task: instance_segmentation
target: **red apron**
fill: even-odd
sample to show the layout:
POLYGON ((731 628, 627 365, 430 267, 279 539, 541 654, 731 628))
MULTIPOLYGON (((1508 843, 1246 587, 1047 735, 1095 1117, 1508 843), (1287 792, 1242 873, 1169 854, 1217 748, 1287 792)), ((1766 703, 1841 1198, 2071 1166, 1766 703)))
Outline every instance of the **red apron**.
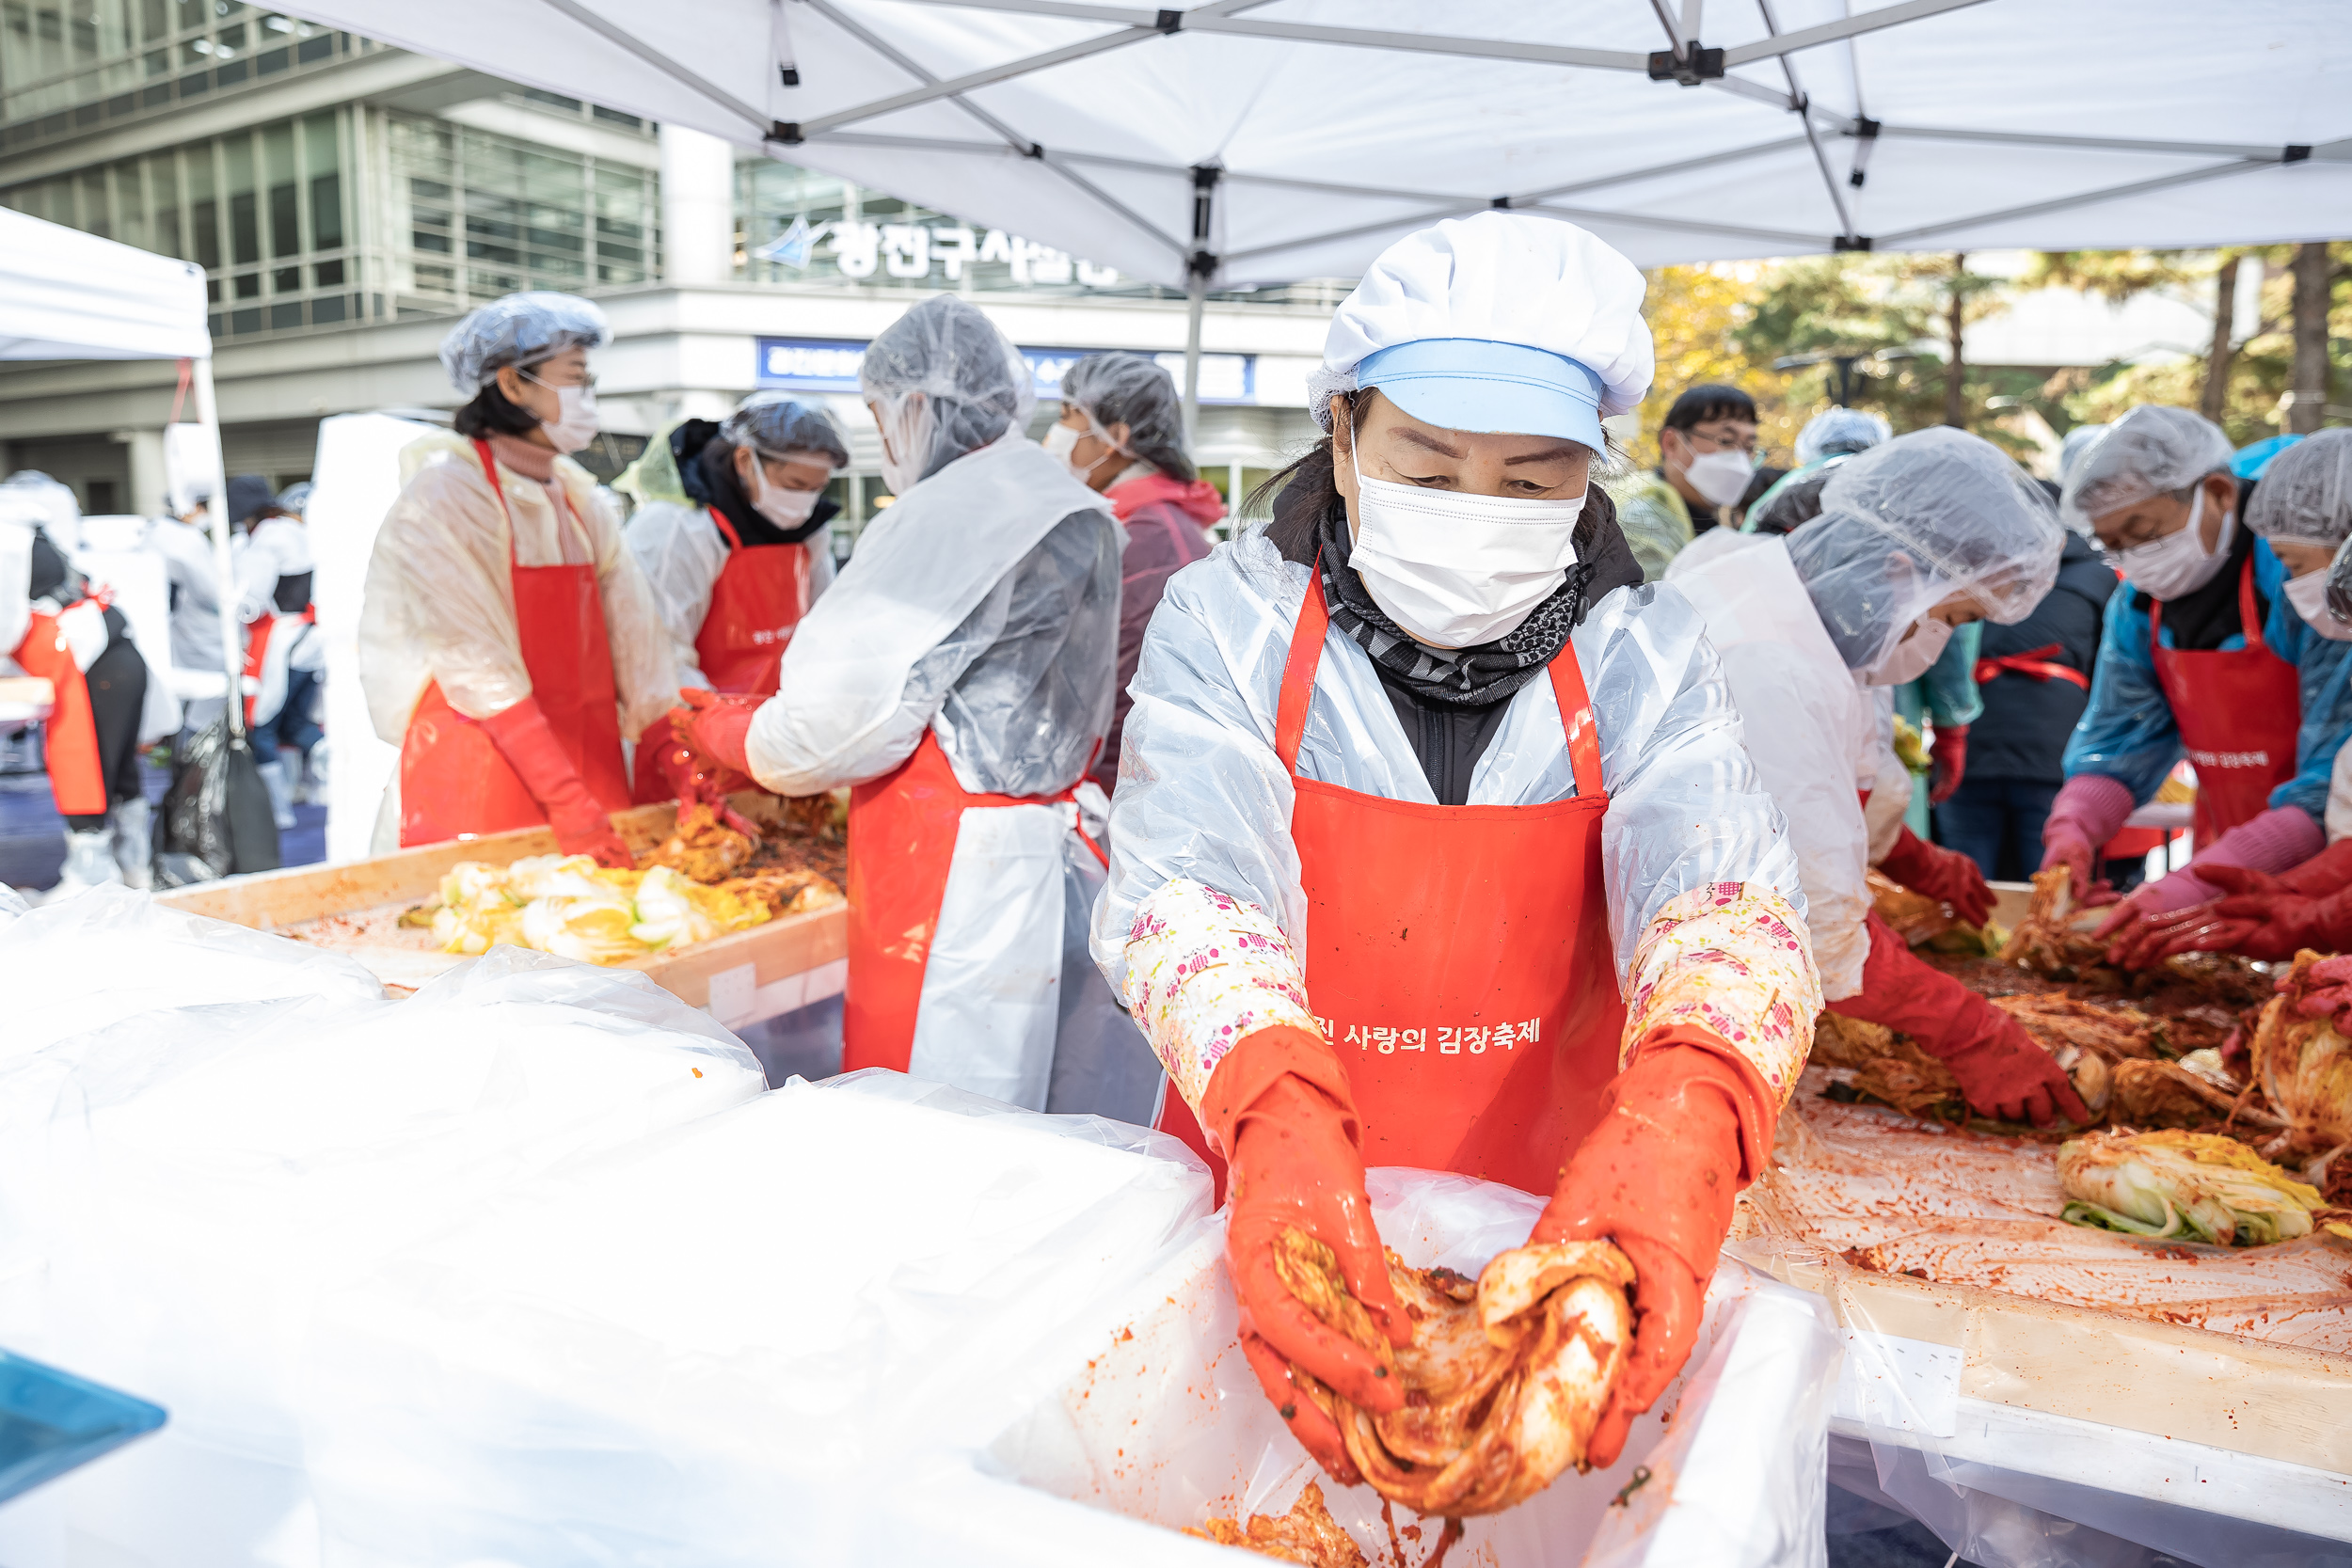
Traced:
POLYGON ((54 615, 34 610, 26 635, 10 655, 28 675, 49 679, 54 690, 52 713, 44 724, 44 753, 56 810, 62 816, 103 816, 109 808, 87 684, 54 615))
MULTIPOLYGON (((584 784, 608 808, 628 799, 628 784, 621 755, 616 685, 594 563, 523 567, 516 563, 512 519, 487 443, 475 441, 476 451, 508 522, 511 586, 520 644, 532 695, 584 784)), ((405 847, 541 825, 546 814, 479 723, 452 708, 436 681, 429 684, 407 725, 401 752, 401 846, 405 847)))
MULTIPOLYGON (((1363 1163, 1454 1171, 1549 1196, 1565 1159, 1597 1120, 1600 1090, 1617 1072, 1625 1018, 1602 885, 1601 826, 1608 805, 1585 682, 1571 645, 1549 663, 1578 790, 1575 799, 1533 806, 1449 806, 1395 801, 1296 775, 1295 763, 1329 618, 1321 592, 1310 590, 1295 628, 1279 705, 1276 748, 1297 791, 1291 825, 1309 906, 1304 970, 1310 1004, 1347 1070, 1363 1128, 1363 1163)), ((1225 1174, 1180 1096, 1167 1094, 1158 1125, 1210 1159, 1221 1192, 1225 1174)))
POLYGON ((2300 714, 2297 668, 2271 653, 2265 643, 2253 588, 2253 564, 2249 556, 2240 575, 2239 600, 2246 646, 2231 651, 2179 651, 2160 645, 2161 602, 2150 599, 2152 655, 2156 676, 2170 706, 2185 750, 2199 777, 2192 830, 2200 852, 2229 830, 2268 810, 2270 792, 2295 773, 2300 714))
MULTIPOLYGON (((844 1072, 872 1066, 908 1070, 926 971, 963 812, 968 807, 1002 807, 1072 800, 1075 785, 1053 795, 1024 797, 965 792, 935 736, 928 731, 912 755, 891 773, 853 787, 848 823, 849 967, 844 1009, 844 1072)), ((1099 859, 1104 851, 1089 840, 1099 859)))
MULTIPOLYGON (((713 583, 710 602, 695 641, 697 659, 713 690, 727 694, 767 696, 776 693, 781 657, 799 622, 808 611, 811 589, 810 549, 804 545, 747 546, 715 505, 708 514, 729 545, 729 555, 713 583)), ((644 804, 675 797, 675 787, 658 764, 669 734, 666 721, 651 742, 642 736, 636 753, 634 800, 644 804)))

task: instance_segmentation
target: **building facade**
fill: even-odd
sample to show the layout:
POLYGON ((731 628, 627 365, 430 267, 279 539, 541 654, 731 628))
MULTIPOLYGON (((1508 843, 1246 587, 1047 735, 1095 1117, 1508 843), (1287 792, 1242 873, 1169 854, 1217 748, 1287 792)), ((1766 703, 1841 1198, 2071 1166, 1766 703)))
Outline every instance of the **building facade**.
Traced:
MULTIPOLYGON (((595 296, 612 318, 616 341, 598 361, 605 436, 582 458, 609 478, 674 419, 718 415, 763 386, 828 402, 850 432, 856 463, 840 483, 850 518, 861 522, 877 498, 880 452, 854 381, 862 346, 914 300, 946 289, 970 296, 1022 347, 1049 405, 1062 367, 1084 351, 1119 348, 1182 357, 1183 298, 1031 241, 736 150, 718 140, 485 75, 230 0, 0 0, 0 206, 201 264, 207 276, 227 467, 288 483, 310 474, 319 418, 365 409, 449 410, 457 401, 437 362, 438 342, 456 314, 516 289, 558 289, 595 296)), ((36 467, 70 483, 89 512, 154 512, 163 504, 162 428, 186 410, 169 363, 124 362, 20 365, 0 370, 0 471, 36 467)), ((1313 436, 1303 396, 1340 284, 1213 298, 1206 315, 1198 457, 1220 489, 1246 488, 1313 436)))

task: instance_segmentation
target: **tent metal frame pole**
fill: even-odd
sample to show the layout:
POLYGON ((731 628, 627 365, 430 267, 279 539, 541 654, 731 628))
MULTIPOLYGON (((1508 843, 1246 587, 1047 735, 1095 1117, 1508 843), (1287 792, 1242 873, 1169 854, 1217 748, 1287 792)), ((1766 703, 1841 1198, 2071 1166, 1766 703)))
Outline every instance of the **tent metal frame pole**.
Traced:
POLYGON ((1882 7, 1862 14, 1782 35, 1764 42, 1727 48, 1724 58, 1726 70, 1755 61, 1788 54, 1980 4, 1987 0, 1903 0, 1898 4, 1882 7))
MULTIPOLYGON (((1788 87, 1788 104, 1799 116, 1805 136, 1838 222, 1838 234, 1847 241, 1859 238, 1837 180, 1831 169, 1812 120, 1809 97, 1804 89, 1792 60, 1785 54, 1777 57, 1788 87)), ((1777 38, 1781 35, 1770 0, 1756 0, 1757 8, 1770 36, 1777 38)))
POLYGON ((210 355, 192 359, 192 391, 199 424, 208 433, 215 484, 209 507, 218 600, 218 623, 230 734, 241 736, 246 733, 243 696, 244 657, 240 641, 239 599, 234 572, 228 502, 227 477, 210 355))
POLYGON ((1187 323, 1182 415, 1187 449, 1196 441, 1199 418, 1199 387, 1205 299, 1210 275, 1219 267, 1219 259, 1209 250, 1214 235, 1215 192, 1223 171, 1220 166, 1206 163, 1190 170, 1194 197, 1192 208, 1192 249, 1188 260, 1187 323))
POLYGON ((675 81, 707 101, 745 120, 757 135, 765 137, 774 124, 772 118, 732 95, 617 24, 574 0, 540 0, 544 4, 675 81))
POLYGON ((2036 215, 2046 213, 2096 205, 2102 202, 2233 175, 2280 166, 2282 160, 2276 157, 2243 160, 2069 196, 2036 203, 1953 219, 1878 237, 1878 244, 1888 246, 1907 245, 1910 242, 1979 225, 2036 215))

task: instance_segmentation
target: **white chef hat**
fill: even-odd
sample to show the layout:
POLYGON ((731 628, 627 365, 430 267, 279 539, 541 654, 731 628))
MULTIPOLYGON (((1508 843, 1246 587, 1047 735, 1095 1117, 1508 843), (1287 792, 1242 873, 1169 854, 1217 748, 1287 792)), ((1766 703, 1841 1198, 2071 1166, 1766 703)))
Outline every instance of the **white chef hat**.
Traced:
POLYGON ((1383 252, 1338 310, 1328 330, 1323 366, 1310 380, 1311 409, 1327 430, 1329 395, 1375 385, 1407 413, 1440 428, 1560 436, 1602 451, 1600 418, 1635 408, 1649 388, 1654 367, 1652 337, 1640 312, 1645 280, 1627 259, 1581 227, 1534 214, 1492 211, 1447 220, 1405 237, 1383 252))

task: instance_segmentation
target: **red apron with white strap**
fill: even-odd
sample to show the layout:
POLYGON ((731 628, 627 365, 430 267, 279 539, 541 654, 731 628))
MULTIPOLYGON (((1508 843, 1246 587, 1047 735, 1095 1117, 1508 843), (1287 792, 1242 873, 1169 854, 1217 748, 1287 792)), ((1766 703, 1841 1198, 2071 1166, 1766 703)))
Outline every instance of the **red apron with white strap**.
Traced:
MULTIPOLYGON (((1597 1119, 1600 1090, 1617 1073, 1625 1014, 1614 965, 1602 876, 1601 828, 1608 804, 1587 689, 1572 646, 1564 646, 1549 666, 1578 790, 1575 799, 1532 806, 1450 806, 1396 801, 1296 775, 1295 763, 1329 618, 1320 587, 1311 587, 1295 627, 1278 710, 1276 749, 1296 789, 1292 826, 1308 906, 1304 972, 1309 1003, 1345 1066, 1362 1126, 1364 1164, 1454 1171, 1548 1196, 1563 1163, 1597 1119)), ((1225 1175, 1187 1106, 1168 1093, 1158 1124, 1210 1160, 1221 1191, 1225 1175)))
POLYGON ((10 655, 28 675, 49 679, 53 688, 52 713, 44 723, 44 753, 56 807, 61 816, 104 815, 109 808, 87 685, 55 615, 34 610, 26 634, 10 655))
MULTIPOLYGON (((905 1072, 909 1066, 926 972, 964 810, 1055 803, 1073 800, 1075 786, 1051 795, 1022 797, 965 792, 934 735, 928 731, 911 756, 891 773, 853 787, 848 821, 849 965, 844 1010, 844 1071, 877 1066, 905 1072)), ((1100 859, 1104 851, 1089 838, 1087 842, 1100 859)))
MULTIPOLYGON (((747 546, 715 505, 708 514, 729 546, 729 555, 713 583, 709 605, 695 641, 697 659, 713 690, 731 695, 771 696, 778 690, 780 660, 798 624, 808 612, 812 581, 809 548, 804 545, 747 546)), ((664 748, 674 740, 665 721, 641 736, 636 754, 634 800, 643 804, 674 798, 677 790, 658 764, 664 748)))
MULTIPOLYGON (((585 785, 599 802, 614 808, 630 794, 621 753, 616 688, 592 542, 558 486, 558 500, 587 545, 590 563, 524 567, 516 562, 513 522, 488 445, 476 440, 477 454, 508 522, 511 586, 523 660, 538 705, 585 785)), ((405 847, 544 824, 546 814, 480 724, 450 706, 437 681, 429 683, 406 728, 401 752, 401 844, 405 847)))
POLYGON ((2300 715, 2297 668, 2270 652, 2265 641, 2255 596, 2251 556, 2243 565, 2238 590, 2245 647, 2237 650, 2185 651, 2164 648, 2159 638, 2163 604, 2149 601, 2153 664, 2198 780, 2192 831, 2201 852, 2225 832, 2268 810, 2270 791, 2295 775, 2300 715))

